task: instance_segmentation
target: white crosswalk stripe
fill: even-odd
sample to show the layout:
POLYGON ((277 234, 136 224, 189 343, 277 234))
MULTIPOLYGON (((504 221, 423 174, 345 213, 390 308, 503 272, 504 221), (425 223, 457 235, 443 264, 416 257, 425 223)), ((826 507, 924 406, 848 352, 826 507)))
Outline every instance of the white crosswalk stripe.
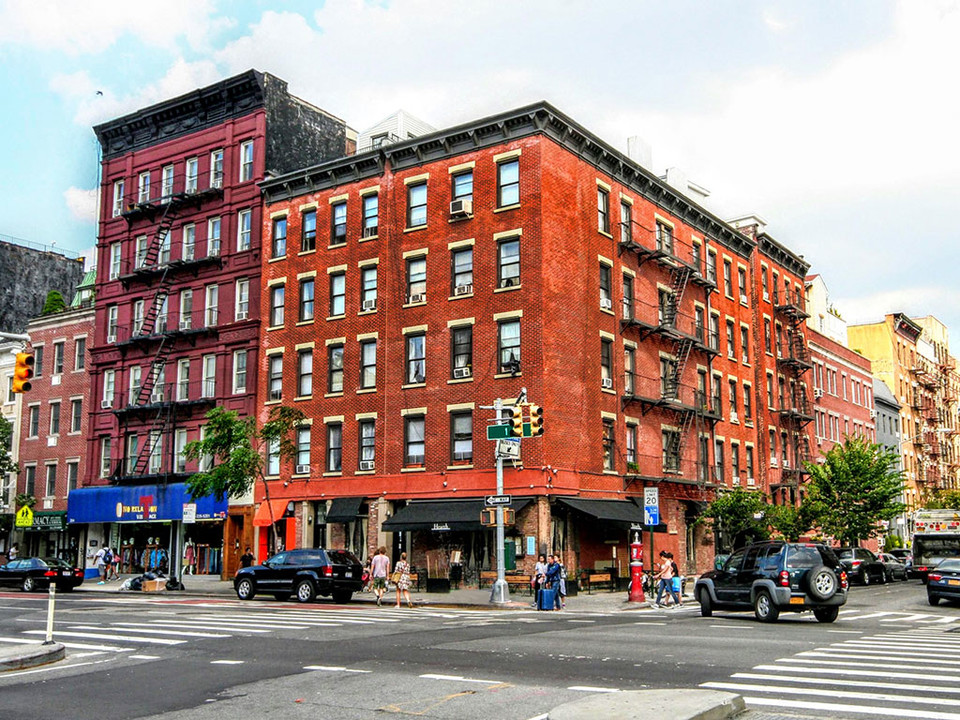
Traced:
POLYGON ((736 692, 743 696, 749 708, 776 707, 785 712, 816 717, 892 717, 931 720, 960 720, 960 636, 931 626, 853 639, 801 652, 789 657, 755 666, 751 672, 734 673, 728 680, 703 683, 701 687, 736 692))

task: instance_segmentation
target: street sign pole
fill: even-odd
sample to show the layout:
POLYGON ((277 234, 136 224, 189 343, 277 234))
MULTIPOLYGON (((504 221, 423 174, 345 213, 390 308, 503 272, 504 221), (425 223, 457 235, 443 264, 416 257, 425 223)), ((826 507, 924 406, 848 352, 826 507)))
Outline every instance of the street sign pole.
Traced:
MULTIPOLYGON (((509 587, 505 580, 504 514, 502 505, 497 505, 496 510, 496 544, 497 566, 497 579, 493 585, 490 602, 497 604, 503 604, 509 602, 509 587)), ((496 451, 496 471, 497 495, 504 495, 503 478, 503 459, 500 453, 496 451)), ((496 398, 494 405, 497 423, 501 423, 503 403, 501 398, 496 398)))

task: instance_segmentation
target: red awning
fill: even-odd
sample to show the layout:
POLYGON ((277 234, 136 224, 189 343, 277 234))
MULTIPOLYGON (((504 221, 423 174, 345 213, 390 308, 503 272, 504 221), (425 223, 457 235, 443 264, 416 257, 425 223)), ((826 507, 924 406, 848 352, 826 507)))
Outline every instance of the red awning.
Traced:
POLYGON ((279 500, 275 499, 260 504, 254 516, 254 526, 262 527, 271 525, 271 507, 274 522, 279 520, 285 515, 288 500, 282 499, 279 500))

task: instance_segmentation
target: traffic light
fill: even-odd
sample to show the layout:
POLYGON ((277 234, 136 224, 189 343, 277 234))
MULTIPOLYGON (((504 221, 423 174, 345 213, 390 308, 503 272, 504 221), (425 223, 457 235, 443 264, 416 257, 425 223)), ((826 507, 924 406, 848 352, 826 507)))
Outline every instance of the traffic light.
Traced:
POLYGON ((535 405, 531 405, 529 409, 530 415, 531 436, 539 436, 543 434, 543 411, 542 407, 535 405))
POLYGON ((12 385, 12 392, 17 393, 22 393, 30 391, 32 387, 30 380, 34 374, 33 368, 35 363, 34 355, 30 353, 16 353, 15 366, 12 385))
POLYGON ((523 406, 518 404, 511 409, 512 433, 514 437, 523 437, 523 406))

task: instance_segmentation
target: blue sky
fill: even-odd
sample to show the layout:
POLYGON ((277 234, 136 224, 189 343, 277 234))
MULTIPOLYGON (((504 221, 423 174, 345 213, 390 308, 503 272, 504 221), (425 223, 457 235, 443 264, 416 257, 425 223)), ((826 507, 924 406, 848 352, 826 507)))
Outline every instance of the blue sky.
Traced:
POLYGON ((769 233, 806 257, 823 276, 841 313, 858 322, 895 310, 934 315, 960 329, 960 296, 956 284, 960 245, 953 217, 960 186, 960 106, 955 87, 960 58, 960 3, 954 0, 764 2, 751 0, 582 2, 563 0, 514 2, 414 0, 295 2, 172 0, 141 14, 141 3, 88 0, 84 2, 0 1, 0 89, 5 99, 0 151, 0 233, 79 251, 94 244, 93 195, 98 176, 97 145, 90 125, 253 67, 287 79, 293 92, 362 129, 401 107, 439 128, 544 98, 622 150, 629 135, 639 135, 652 145, 655 172, 675 165, 713 193, 706 205, 723 218, 754 211, 767 220, 769 233))

